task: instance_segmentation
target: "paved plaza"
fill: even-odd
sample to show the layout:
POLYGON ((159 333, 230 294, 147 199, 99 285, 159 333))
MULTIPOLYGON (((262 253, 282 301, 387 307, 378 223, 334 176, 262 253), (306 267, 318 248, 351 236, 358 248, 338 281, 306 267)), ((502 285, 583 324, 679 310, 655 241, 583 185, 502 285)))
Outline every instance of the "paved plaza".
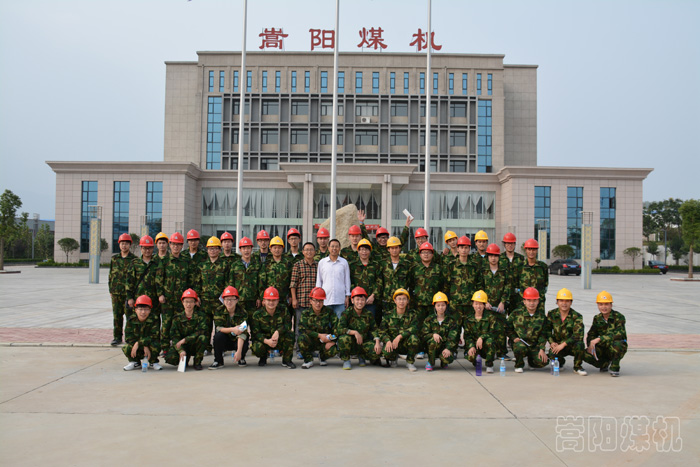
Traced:
POLYGON ((426 373, 418 360, 419 372, 410 374, 401 360, 397 369, 370 367, 340 371, 340 360, 334 358, 328 367, 288 371, 277 362, 259 369, 256 358, 248 356, 248 368, 236 368, 228 355, 223 370, 179 373, 167 364, 162 372, 123 372, 126 359, 119 349, 105 344, 111 339, 111 310, 106 286, 107 270, 101 270, 102 284, 89 285, 87 270, 11 267, 23 272, 0 277, 0 465, 124 465, 187 465, 227 460, 257 465, 267 461, 283 465, 464 465, 470 463, 564 465, 602 464, 697 464, 700 459, 700 324, 700 284, 670 281, 681 274, 661 276, 593 276, 593 290, 582 290, 579 277, 551 277, 546 309, 554 308, 554 295, 561 286, 573 290, 575 309, 583 314, 587 329, 595 313, 594 295, 604 288, 614 296, 615 309, 626 315, 630 350, 622 362, 622 377, 612 378, 587 365, 588 377, 572 374, 570 362, 556 379, 544 369, 515 374, 509 361, 505 378, 495 375, 476 376, 471 364, 461 359, 447 370, 426 373))

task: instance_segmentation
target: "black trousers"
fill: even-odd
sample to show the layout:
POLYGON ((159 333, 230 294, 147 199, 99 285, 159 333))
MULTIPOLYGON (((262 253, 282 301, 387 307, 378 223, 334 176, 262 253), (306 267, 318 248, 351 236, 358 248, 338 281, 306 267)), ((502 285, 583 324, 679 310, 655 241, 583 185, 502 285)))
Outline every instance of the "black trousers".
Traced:
MULTIPOLYGON (((238 337, 233 334, 228 334, 220 332, 216 332, 214 336, 214 349, 215 361, 221 364, 224 364, 223 353, 230 350, 238 350, 238 337)), ((242 352, 242 359, 245 359, 249 346, 249 338, 244 341, 242 352)))

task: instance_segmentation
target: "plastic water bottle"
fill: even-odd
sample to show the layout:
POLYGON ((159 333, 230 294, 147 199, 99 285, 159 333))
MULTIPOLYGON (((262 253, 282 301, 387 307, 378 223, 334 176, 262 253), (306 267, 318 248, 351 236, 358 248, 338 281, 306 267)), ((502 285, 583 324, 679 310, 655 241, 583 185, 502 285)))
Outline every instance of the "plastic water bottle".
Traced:
POLYGON ((269 354, 269 359, 270 363, 274 363, 275 355, 275 351, 273 350, 271 350, 269 354))
POLYGON ((481 376, 482 374, 482 361, 480 355, 477 354, 476 359, 476 376, 481 376))
POLYGON ((148 370, 149 363, 147 358, 143 358, 141 362, 142 373, 143 372, 147 372, 148 370))
POLYGON ((506 369, 505 362, 504 358, 501 358, 500 365, 500 373, 499 373, 501 377, 504 377, 506 373, 506 369))
POLYGON ((555 358, 553 365, 553 375, 555 376, 559 376, 559 365, 558 358, 555 358))
POLYGON ((550 359, 549 358, 549 363, 550 375, 553 375, 554 373, 554 360, 550 359))

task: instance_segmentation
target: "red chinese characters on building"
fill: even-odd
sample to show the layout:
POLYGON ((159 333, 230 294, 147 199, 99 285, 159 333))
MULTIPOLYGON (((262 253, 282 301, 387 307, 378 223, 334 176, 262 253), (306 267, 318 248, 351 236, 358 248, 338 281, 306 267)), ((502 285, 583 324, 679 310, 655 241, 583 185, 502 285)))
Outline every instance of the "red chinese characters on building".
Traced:
MULTIPOLYGON (((419 28, 417 33, 413 35, 413 41, 408 46, 416 46, 418 52, 419 50, 427 49, 428 35, 426 31, 425 33, 419 28)), ((430 41, 432 50, 441 50, 442 45, 436 45, 434 37, 436 32, 431 32, 431 39, 430 41)))
POLYGON ((284 38, 288 37, 288 34, 284 34, 282 28, 278 29, 272 28, 266 28, 259 35, 262 39, 262 43, 259 49, 276 48, 282 50, 283 48, 283 42, 284 38))
POLYGON ((359 48, 367 47, 368 48, 373 48, 376 50, 379 48, 386 50, 387 46, 384 42, 384 39, 382 38, 382 34, 384 31, 381 27, 377 28, 371 28, 368 30, 364 27, 358 32, 362 40, 357 46, 359 48))
POLYGON ((334 49, 335 45, 335 30, 308 29, 311 35, 311 51, 315 50, 315 48, 319 47, 322 49, 334 49))

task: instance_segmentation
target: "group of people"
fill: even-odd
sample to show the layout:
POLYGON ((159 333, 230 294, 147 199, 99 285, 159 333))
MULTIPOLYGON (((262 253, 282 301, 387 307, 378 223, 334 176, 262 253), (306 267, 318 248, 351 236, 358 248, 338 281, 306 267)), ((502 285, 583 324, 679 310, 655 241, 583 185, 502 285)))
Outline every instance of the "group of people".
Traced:
POLYGON ((563 367, 566 355, 574 357, 573 371, 584 376, 583 361, 617 376, 627 347, 624 316, 612 309, 612 296, 603 290, 597 297, 599 311, 584 342, 584 328, 581 315, 571 308, 573 297, 567 288, 557 292, 555 308, 545 314, 545 294, 549 283, 546 263, 536 260, 539 246, 533 238, 524 243, 525 256, 515 252, 516 238, 511 232, 503 236, 503 250, 495 243, 489 244, 485 231, 476 232, 473 253, 470 238, 446 231, 444 250, 436 251, 423 228, 415 229, 416 249, 404 250, 409 234, 410 218, 399 237, 391 237, 387 229, 380 227, 370 241, 361 210, 357 221, 348 231, 350 245, 344 248, 324 227, 317 230, 317 246, 310 242, 302 245, 299 230, 292 228, 287 233, 287 252, 284 240, 263 230, 256 234, 257 251, 253 252, 253 241, 245 236, 239 240, 239 254, 235 253, 233 236, 227 232, 207 240, 205 249, 200 249, 200 234, 194 229, 187 233, 188 251, 183 252, 184 239, 181 233, 140 238, 141 258, 131 254, 132 238, 126 233, 119 237, 120 252, 111 258, 109 288, 113 306, 115 346, 127 341, 122 350, 129 361, 124 370, 137 369, 144 358, 154 370, 162 369, 159 359, 176 366, 182 360, 200 371, 205 353, 215 354, 210 370, 224 367, 223 352, 232 351, 234 362, 245 367, 248 349, 258 358, 258 366, 264 366, 279 353, 286 368, 295 368, 294 353, 303 361, 302 368, 312 368, 315 356, 322 367, 337 354, 344 369, 352 369, 351 358, 356 357, 361 367, 370 364, 395 367, 401 355, 409 371, 416 371, 415 360, 428 357, 424 368, 431 372, 438 362, 443 369, 453 362, 460 347, 464 347, 464 357, 475 365, 481 359, 490 374, 495 359, 511 360, 507 347, 513 349, 516 373, 522 372, 526 361, 533 368, 541 368, 555 357, 563 367))

